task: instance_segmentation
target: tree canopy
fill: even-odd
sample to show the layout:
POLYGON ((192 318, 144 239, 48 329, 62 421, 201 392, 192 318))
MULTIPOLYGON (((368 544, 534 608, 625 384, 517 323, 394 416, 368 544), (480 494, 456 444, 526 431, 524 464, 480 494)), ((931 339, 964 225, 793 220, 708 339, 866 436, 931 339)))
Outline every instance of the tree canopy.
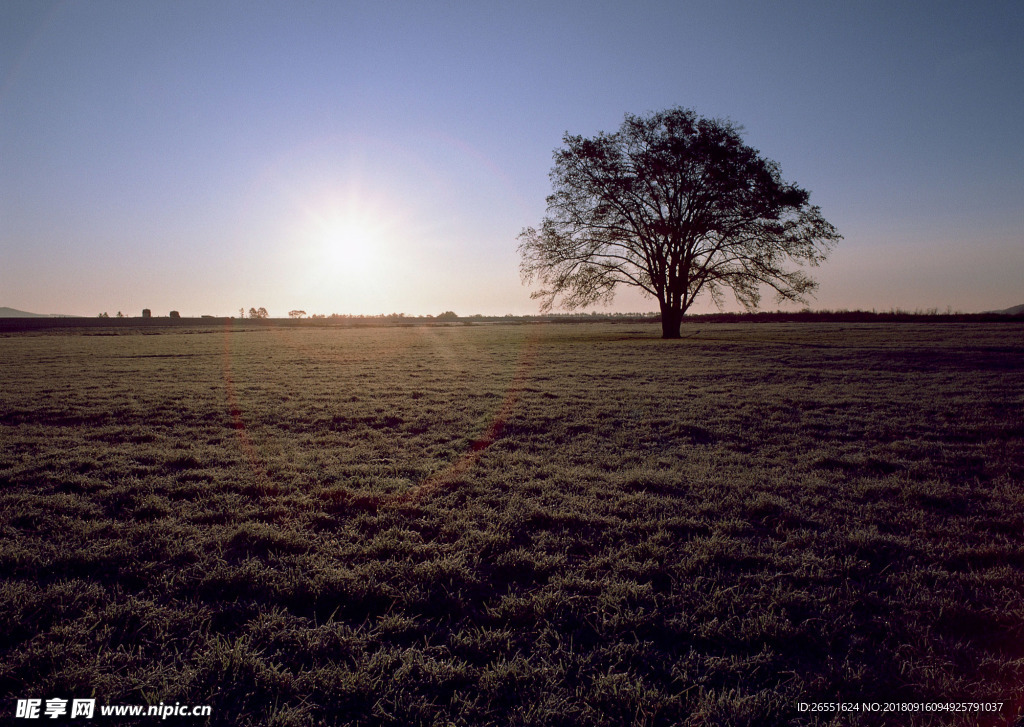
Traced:
POLYGON ((782 180, 778 165, 744 143, 737 127, 726 121, 702 118, 690 109, 674 108, 641 117, 627 114, 619 130, 589 138, 566 133, 563 147, 556 150, 550 176, 554 190, 547 198, 547 213, 538 229, 530 227, 520 233, 521 271, 525 282, 539 281, 541 288, 532 294, 546 312, 556 305, 569 309, 611 300, 618 285, 636 286, 657 299, 661 310, 663 338, 678 338, 682 317, 699 296, 706 293, 721 307, 727 290, 749 311, 759 307, 762 286, 772 289, 780 300, 802 301, 817 285, 798 265, 818 266, 841 236, 809 201, 809 192, 782 180))

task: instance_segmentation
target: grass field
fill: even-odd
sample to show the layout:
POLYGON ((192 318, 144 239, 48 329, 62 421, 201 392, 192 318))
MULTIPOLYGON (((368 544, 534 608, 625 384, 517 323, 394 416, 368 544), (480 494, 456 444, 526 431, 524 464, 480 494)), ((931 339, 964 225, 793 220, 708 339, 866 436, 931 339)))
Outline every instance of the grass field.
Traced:
POLYGON ((247 328, 237 322, 226 328, 19 333, 0 337, 0 715, 10 718, 17 698, 94 697, 100 704, 211 704, 213 717, 184 724, 556 725, 1014 724, 1024 697, 1024 324, 685 324, 682 341, 661 341, 657 324, 499 325, 387 328, 247 328), (816 713, 798 706, 820 702, 1003 702, 995 712, 816 713))

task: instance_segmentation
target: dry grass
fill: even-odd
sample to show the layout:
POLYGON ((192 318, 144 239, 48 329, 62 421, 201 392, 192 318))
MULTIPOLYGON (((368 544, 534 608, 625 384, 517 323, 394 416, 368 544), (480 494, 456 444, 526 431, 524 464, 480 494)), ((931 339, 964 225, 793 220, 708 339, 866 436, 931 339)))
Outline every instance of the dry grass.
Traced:
MULTIPOLYGON (((1001 701, 1007 706, 987 723, 1013 723, 1024 683, 1024 332, 1020 324, 702 324, 674 342, 657 340, 656 326, 632 324, 168 331, 161 335, 12 335, 0 338, 0 687, 10 697, 95 696, 103 703, 212 703, 215 724, 477 725, 876 724, 885 716, 798 714, 798 701, 1001 701)), ((901 715, 888 719, 901 724, 971 724, 977 715, 901 715)))

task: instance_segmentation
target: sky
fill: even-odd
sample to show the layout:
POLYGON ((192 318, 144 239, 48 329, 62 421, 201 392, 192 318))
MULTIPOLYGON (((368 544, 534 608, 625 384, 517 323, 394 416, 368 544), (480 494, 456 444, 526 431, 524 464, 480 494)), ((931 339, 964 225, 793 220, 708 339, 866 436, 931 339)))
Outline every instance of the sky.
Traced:
MULTIPOLYGON (((0 0, 0 305, 38 313, 156 315, 230 315, 262 305, 276 318, 293 310, 329 314, 531 314, 539 308, 520 279, 517 234, 543 219, 553 153, 566 132, 588 136, 617 129, 625 116, 680 106, 743 126, 745 141, 779 164, 785 179, 811 191, 811 200, 844 237, 825 264, 811 272, 820 284, 810 309, 986 311, 1024 303, 1024 3, 1013 2, 709 2, 665 1, 373 2, 93 1, 0 0)), ((624 288, 606 311, 656 311, 655 301, 624 288)), ((691 312, 714 312, 711 300, 700 300, 691 312)), ((767 296, 763 309, 792 309, 767 296)))

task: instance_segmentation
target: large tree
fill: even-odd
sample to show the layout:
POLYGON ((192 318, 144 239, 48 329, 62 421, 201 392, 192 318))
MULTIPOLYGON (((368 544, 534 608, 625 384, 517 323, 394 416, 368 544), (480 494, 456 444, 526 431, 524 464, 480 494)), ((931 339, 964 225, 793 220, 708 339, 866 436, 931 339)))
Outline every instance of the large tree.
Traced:
POLYGON ((679 338, 681 319, 699 295, 706 293, 720 306, 728 289, 747 310, 757 309, 763 287, 773 289, 780 300, 801 301, 817 284, 794 264, 818 265, 841 236, 809 202, 809 192, 782 180, 778 165, 743 143, 738 129, 727 121, 702 118, 690 109, 673 108, 643 117, 628 115, 618 131, 587 138, 566 133, 563 147, 555 151, 551 177, 553 192, 547 198, 547 212, 539 229, 525 228, 520 235, 521 270, 525 282, 538 281, 542 287, 531 295, 548 311, 556 304, 570 310, 597 302, 610 301, 618 285, 636 286, 659 300, 663 338, 679 338))

